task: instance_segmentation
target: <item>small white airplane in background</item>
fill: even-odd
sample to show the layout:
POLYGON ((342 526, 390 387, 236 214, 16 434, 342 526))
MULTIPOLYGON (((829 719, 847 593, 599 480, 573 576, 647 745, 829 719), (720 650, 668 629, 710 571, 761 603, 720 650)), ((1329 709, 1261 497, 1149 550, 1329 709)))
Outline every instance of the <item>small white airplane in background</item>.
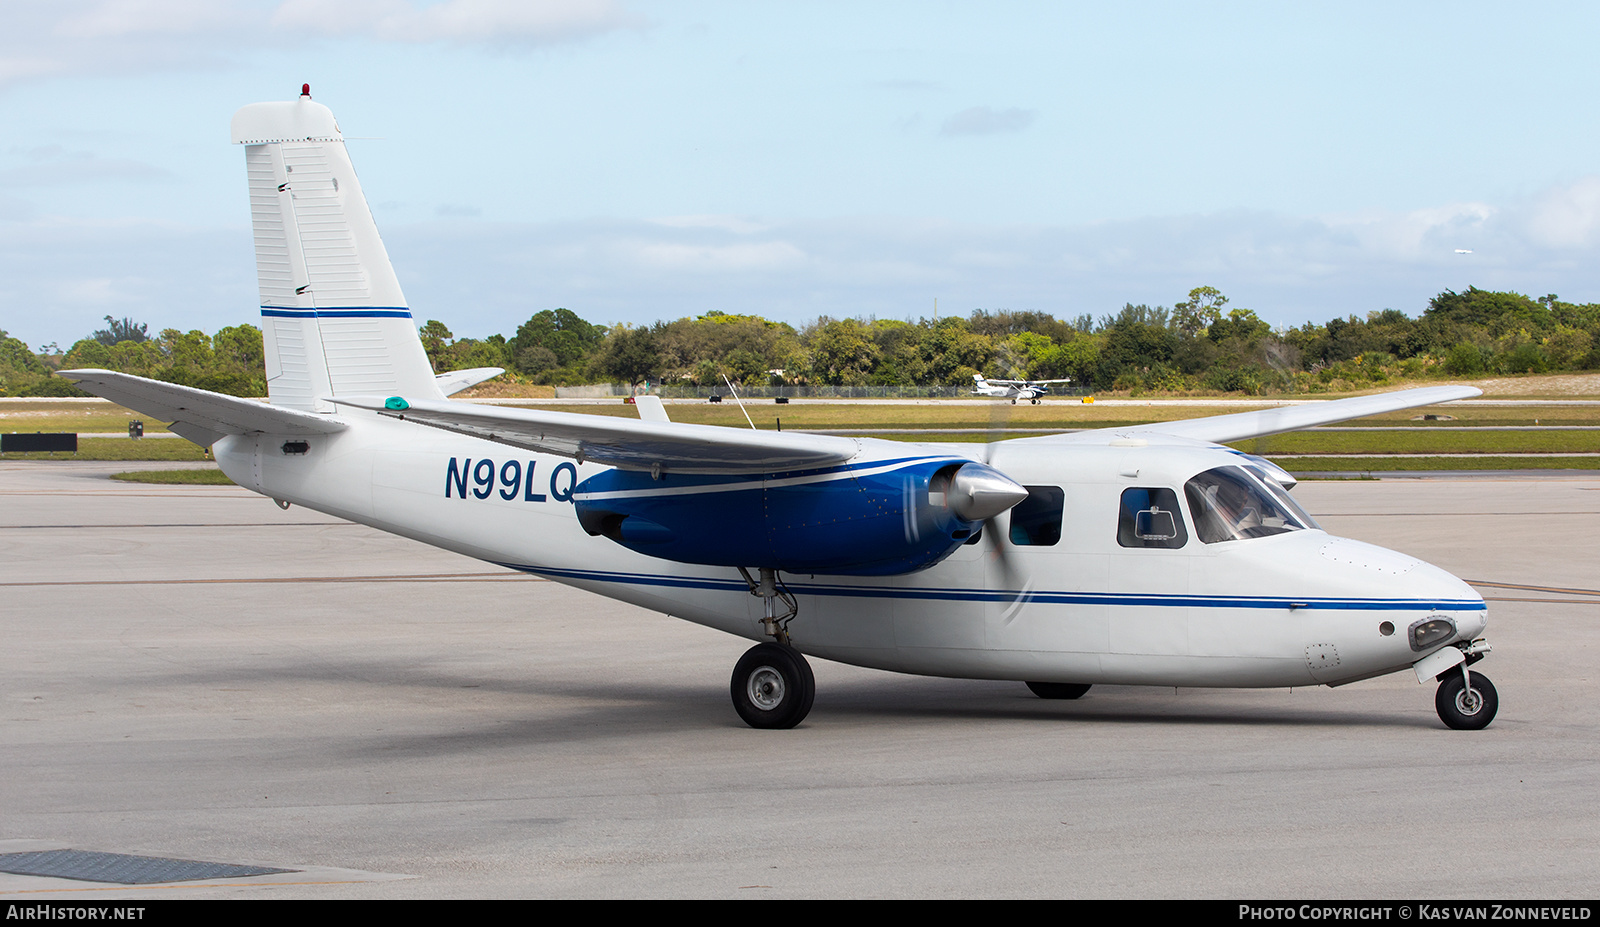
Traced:
POLYGON ((1445 386, 1192 420, 971 445, 913 443, 672 423, 657 397, 638 397, 639 420, 452 403, 446 394, 492 372, 433 373, 331 113, 304 92, 297 101, 247 105, 233 116, 232 140, 244 146, 256 248, 270 405, 99 369, 64 373, 86 389, 160 420, 213 453, 231 479, 262 494, 759 641, 736 665, 729 688, 738 715, 755 728, 792 728, 808 715, 816 687, 805 655, 914 674, 1022 681, 1043 699, 1078 699, 1094 684, 1218 687, 1335 686, 1400 671, 1439 681, 1435 708, 1450 728, 1482 729, 1498 710, 1493 684, 1468 668, 1487 653, 1485 601, 1464 582, 1413 557, 1326 534, 1287 492, 1292 476, 1219 444, 1480 394, 1471 387, 1445 386))
POLYGON ((1027 400, 1034 404, 1038 404, 1041 397, 1049 393, 1049 385, 1071 383, 1071 378, 1042 380, 1012 380, 988 379, 977 373, 973 378, 975 384, 972 394, 1005 399, 1010 399, 1014 405, 1018 399, 1027 400))

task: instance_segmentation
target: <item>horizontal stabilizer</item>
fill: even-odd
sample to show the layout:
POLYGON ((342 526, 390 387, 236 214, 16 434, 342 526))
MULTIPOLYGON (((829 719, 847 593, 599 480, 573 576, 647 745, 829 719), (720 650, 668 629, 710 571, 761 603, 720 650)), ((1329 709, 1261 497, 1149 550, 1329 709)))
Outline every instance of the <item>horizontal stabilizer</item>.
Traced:
POLYGON ((1225 443, 1277 434, 1379 414, 1479 396, 1482 390, 1466 386, 1439 386, 1408 390, 1195 419, 1167 422, 1026 440, 1030 441, 1087 442, 1104 441, 1108 435, 1159 434, 1215 443, 1225 443))
POLYGON ((290 435, 327 434, 345 430, 346 424, 325 417, 171 383, 99 369, 61 371, 59 376, 72 381, 85 390, 160 421, 171 423, 172 430, 197 444, 208 447, 224 436, 263 433, 290 435))
POLYGON ((666 471, 689 474, 769 473, 828 466, 844 462, 856 456, 860 445, 853 439, 835 436, 774 432, 571 413, 488 407, 444 401, 407 402, 397 397, 333 397, 337 404, 372 410, 391 417, 528 450, 565 456, 631 470, 650 470, 657 466, 666 471))
POLYGON ((448 372, 436 375, 435 379, 443 396, 450 396, 477 384, 493 378, 505 372, 504 368, 494 367, 482 367, 448 372))

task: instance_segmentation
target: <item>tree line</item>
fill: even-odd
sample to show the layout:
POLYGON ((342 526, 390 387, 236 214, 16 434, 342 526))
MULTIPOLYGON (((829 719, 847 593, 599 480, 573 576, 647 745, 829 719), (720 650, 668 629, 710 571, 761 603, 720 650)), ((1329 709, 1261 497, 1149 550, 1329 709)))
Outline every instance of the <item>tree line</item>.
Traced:
MULTIPOLYGON (((1392 309, 1277 330, 1212 287, 1198 287, 1171 307, 1127 304, 1114 314, 1061 319, 1040 311, 974 310, 971 315, 902 320, 821 317, 799 328, 757 316, 719 312, 640 326, 597 325, 564 308, 537 311, 509 337, 456 338, 444 323, 429 319, 419 332, 435 371, 488 366, 505 367, 509 378, 536 384, 566 385, 601 382, 721 385, 724 377, 741 385, 961 386, 978 373, 998 378, 1069 379, 1088 389, 1145 392, 1315 393, 1383 385, 1396 380, 1600 369, 1600 305, 1476 289, 1441 292, 1416 319, 1392 309)), ((251 324, 223 328, 213 335, 167 329, 152 337, 144 324, 106 317, 107 325, 58 354, 52 345, 39 353, 0 330, 0 396, 82 395, 54 370, 98 366, 235 395, 266 395, 261 332, 251 324)))

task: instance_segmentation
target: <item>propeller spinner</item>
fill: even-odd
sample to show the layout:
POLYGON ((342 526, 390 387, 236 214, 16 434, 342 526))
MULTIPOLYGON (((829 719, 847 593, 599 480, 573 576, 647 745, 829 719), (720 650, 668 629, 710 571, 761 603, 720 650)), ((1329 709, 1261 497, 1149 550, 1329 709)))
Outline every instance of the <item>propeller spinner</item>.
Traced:
POLYGON ((947 494, 949 508, 962 520, 975 522, 986 521, 1008 510, 1028 497, 1026 489, 992 467, 979 463, 970 463, 962 466, 952 478, 947 494))

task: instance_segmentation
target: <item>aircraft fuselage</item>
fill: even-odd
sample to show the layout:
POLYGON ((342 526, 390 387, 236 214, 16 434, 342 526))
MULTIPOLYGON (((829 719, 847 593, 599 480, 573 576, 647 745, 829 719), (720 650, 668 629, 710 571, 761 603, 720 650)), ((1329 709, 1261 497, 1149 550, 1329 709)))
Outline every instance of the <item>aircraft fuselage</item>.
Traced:
MULTIPOLYGON (((1172 526, 1152 529, 1182 535, 1163 546, 1126 547, 1128 495, 1183 499, 1185 482, 1200 472, 1241 463, 1226 449, 1194 446, 1036 445, 1017 441, 982 447, 863 441, 862 462, 909 456, 983 458, 1046 501, 1047 517, 1021 525, 1023 507, 989 521, 976 537, 928 568, 889 577, 783 573, 782 580, 800 608, 788 631, 797 650, 850 664, 928 675, 1088 684, 1271 687, 1342 683, 1409 668, 1428 653, 1480 635, 1487 623, 1484 601, 1464 581, 1411 557, 1307 527, 1270 536, 1206 543, 1190 506, 1174 505, 1172 526), (1453 633, 1418 643, 1412 630, 1429 621, 1447 621, 1453 633)), ((214 454, 231 479, 267 495, 463 554, 590 590, 753 640, 763 640, 762 604, 733 567, 686 564, 649 556, 583 530, 572 499, 582 481, 608 468, 366 414, 355 414, 345 432, 319 437, 230 436, 217 443, 214 454)))

